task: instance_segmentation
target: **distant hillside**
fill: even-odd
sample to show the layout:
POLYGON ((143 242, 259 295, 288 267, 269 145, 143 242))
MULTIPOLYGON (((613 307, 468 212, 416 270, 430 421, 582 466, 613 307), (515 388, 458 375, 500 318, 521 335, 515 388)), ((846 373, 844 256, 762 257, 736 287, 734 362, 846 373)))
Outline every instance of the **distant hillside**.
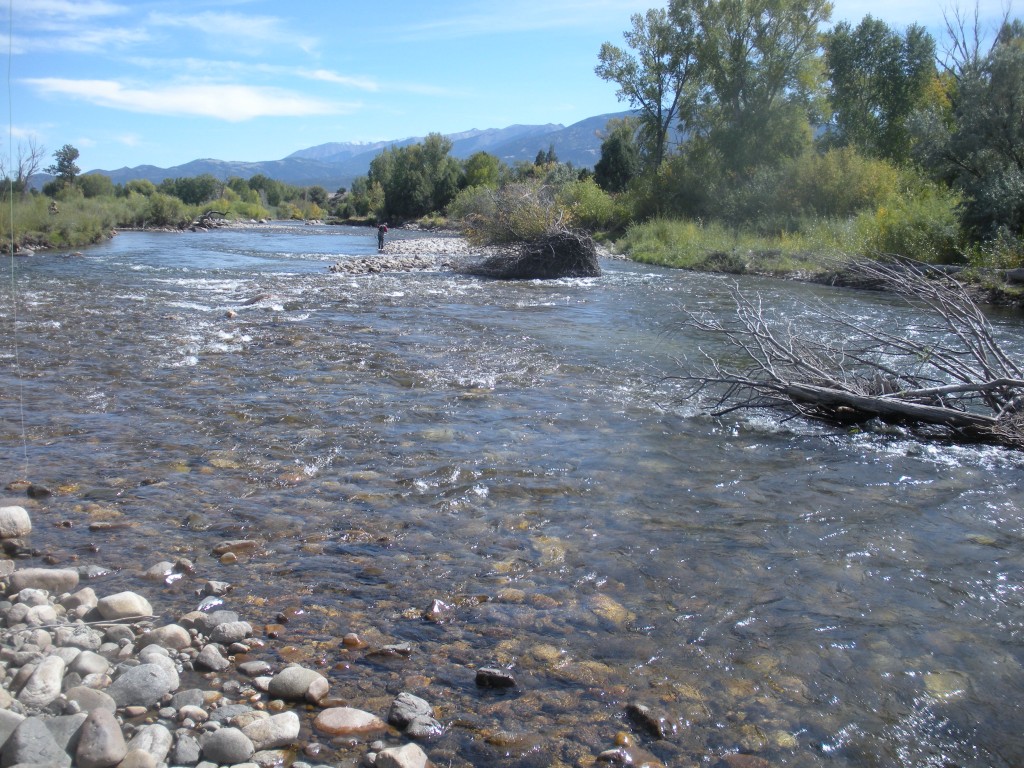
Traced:
MULTIPOLYGON (((209 173, 222 181, 232 177, 249 178, 257 173, 297 186, 320 185, 332 191, 340 187, 350 187, 353 179, 368 172, 370 162, 385 148, 410 145, 422 141, 422 136, 387 141, 364 143, 332 142, 297 151, 280 160, 251 162, 198 159, 182 165, 166 168, 148 165, 112 170, 90 171, 108 176, 115 183, 125 183, 134 179, 146 179, 157 184, 168 178, 191 177, 209 173)), ((520 161, 533 161, 539 151, 553 146, 559 160, 581 167, 592 167, 599 158, 604 129, 609 119, 625 117, 628 112, 591 117, 567 127, 557 124, 535 125, 515 125, 500 129, 473 130, 447 135, 453 143, 452 155, 461 159, 484 150, 510 164, 520 161)), ((40 175, 35 181, 42 184, 46 179, 40 175)))

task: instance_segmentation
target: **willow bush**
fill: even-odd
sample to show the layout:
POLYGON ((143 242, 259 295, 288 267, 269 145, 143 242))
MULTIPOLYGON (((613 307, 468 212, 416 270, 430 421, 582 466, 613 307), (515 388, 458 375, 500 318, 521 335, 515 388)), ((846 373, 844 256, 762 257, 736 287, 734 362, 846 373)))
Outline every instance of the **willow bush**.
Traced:
POLYGON ((552 189, 537 180, 507 183, 497 189, 488 187, 472 187, 460 192, 447 208, 448 218, 459 225, 465 234, 474 242, 482 244, 502 244, 537 240, 567 224, 569 217, 556 203, 552 189))
POLYGON ((955 263, 963 261, 964 238, 959 215, 961 200, 957 193, 935 184, 924 184, 918 189, 893 196, 873 212, 864 212, 857 217, 857 224, 862 233, 865 254, 893 254, 931 264, 955 263))

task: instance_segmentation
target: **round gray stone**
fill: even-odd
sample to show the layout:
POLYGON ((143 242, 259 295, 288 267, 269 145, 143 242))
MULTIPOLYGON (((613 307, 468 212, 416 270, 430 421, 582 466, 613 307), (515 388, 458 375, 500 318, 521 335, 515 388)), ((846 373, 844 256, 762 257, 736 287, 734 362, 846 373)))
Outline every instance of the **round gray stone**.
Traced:
POLYGON ((255 750, 253 743, 242 731, 236 728, 228 727, 203 735, 200 741, 203 757, 207 760, 224 765, 232 765, 246 761, 254 754, 255 750))
POLYGON ((128 750, 119 724, 113 714, 101 708, 91 711, 82 727, 75 755, 75 764, 77 768, 110 768, 117 765, 125 756, 128 750))
POLYGON ((220 624, 215 627, 210 634, 210 641, 228 646, 232 643, 238 642, 252 635, 253 631, 252 627, 248 622, 242 621, 234 621, 220 624))
POLYGON ((66 667, 62 658, 54 655, 44 658, 38 665, 19 693, 17 699, 28 708, 38 708, 45 707, 60 695, 63 678, 66 667))
POLYGON ((171 749, 173 742, 173 734, 163 725, 157 723, 143 726, 137 731, 128 744, 128 751, 139 750, 144 752, 151 756, 156 764, 164 762, 171 749))
POLYGON ((104 597, 98 600, 97 608, 102 618, 111 621, 142 616, 153 616, 153 609, 146 598, 133 592, 125 591, 104 597))
POLYGON ((231 666, 231 662, 225 658, 220 649, 215 643, 208 643, 196 658, 195 663, 197 667, 217 672, 222 671, 231 666))
POLYGON ((176 739, 170 755, 170 764, 177 766, 189 766, 194 765, 199 762, 201 755, 201 747, 198 739, 188 733, 179 733, 176 739))
POLYGON ((434 716, 431 705, 421 698, 406 692, 401 692, 392 703, 388 715, 388 722, 400 728, 404 728, 418 718, 434 716))
POLYGON ((112 697, 119 707, 130 706, 139 706, 150 707, 175 688, 178 683, 162 665, 150 663, 126 669, 107 689, 107 693, 112 697))
POLYGON ((116 703, 111 696, 104 691, 84 686, 76 686, 65 692, 66 699, 77 703, 83 712, 88 713, 95 709, 103 708, 115 713, 117 707, 116 703))
POLYGON ((298 716, 295 712, 287 711, 261 720, 257 720, 245 726, 242 731, 252 742, 256 750, 260 751, 273 749, 291 744, 298 739, 300 732, 300 721, 298 716))
POLYGON ((89 650, 82 650, 69 665, 69 671, 74 672, 84 677, 90 674, 107 674, 110 669, 109 661, 104 657, 99 654, 89 650))
POLYGON ((30 516, 24 508, 19 506, 5 506, 0 508, 0 539, 19 538, 26 536, 31 532, 32 528, 30 516))
POLYGON ((314 671, 298 666, 290 666, 283 669, 270 680, 269 692, 272 697, 288 700, 305 700, 315 703, 321 700, 327 693, 329 689, 329 683, 325 677, 314 671))
POLYGON ((21 722, 11 735, 3 749, 3 764, 12 766, 21 763, 35 764, 53 766, 57 768, 71 768, 72 757, 60 747, 41 717, 30 717, 21 722))

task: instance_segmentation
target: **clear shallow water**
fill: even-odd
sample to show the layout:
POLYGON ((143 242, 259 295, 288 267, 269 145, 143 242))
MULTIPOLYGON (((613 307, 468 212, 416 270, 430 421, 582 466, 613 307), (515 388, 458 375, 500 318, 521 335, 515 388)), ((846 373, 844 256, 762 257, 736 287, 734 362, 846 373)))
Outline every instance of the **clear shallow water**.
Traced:
MULTIPOLYGON (((53 254, 15 261, 17 322, 5 301, 0 450, 9 480, 22 475, 60 491, 37 507, 32 543, 56 562, 99 562, 121 568, 97 586, 144 589, 170 617, 196 606, 195 589, 210 578, 235 584, 227 602, 256 624, 293 616, 267 657, 319 665, 331 678, 334 694, 381 714, 396 692, 407 689, 435 704, 451 730, 427 750, 439 765, 576 765, 613 746, 616 731, 632 729, 623 708, 643 701, 674 721, 676 734, 659 742, 637 731, 638 744, 669 765, 713 764, 722 754, 740 750, 792 766, 1010 766, 1024 764, 1024 554, 1020 456, 986 449, 928 445, 896 436, 855 434, 762 416, 714 420, 673 402, 673 383, 662 378, 709 341, 679 328, 680 304, 725 312, 732 306, 723 278, 608 261, 602 279, 498 284, 436 272, 347 278, 326 272, 336 259, 374 252, 373 233, 349 228, 298 227, 197 234, 126 233, 77 257, 53 254), (409 641, 416 649, 408 660, 385 661, 341 648, 340 637, 352 630, 373 645, 409 641), (177 555, 195 560, 198 576, 168 585, 141 582, 142 569, 177 555), (472 680, 478 666, 510 666, 520 685, 510 694, 479 691, 472 680), (244 536, 265 542, 259 554, 227 566, 210 554, 215 543, 244 536), (435 598, 454 606, 446 622, 425 622, 420 616, 435 598), (97 520, 125 524, 117 531, 89 531, 97 520)), ((913 317, 884 297, 752 279, 745 284, 790 317, 818 297, 878 323, 911 322, 913 317)), ((1010 346, 1020 343, 1017 318, 996 319, 1010 346)))

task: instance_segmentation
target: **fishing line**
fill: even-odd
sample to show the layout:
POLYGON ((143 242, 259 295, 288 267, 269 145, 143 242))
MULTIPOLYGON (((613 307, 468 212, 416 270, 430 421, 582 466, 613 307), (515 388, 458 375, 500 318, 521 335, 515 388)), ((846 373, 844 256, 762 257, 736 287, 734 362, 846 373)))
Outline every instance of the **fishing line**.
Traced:
POLYGON ((24 379, 22 375, 18 337, 18 304, 15 247, 16 249, 14 200, 15 190, 12 176, 14 159, 13 140, 13 101, 11 79, 13 56, 13 0, 8 0, 8 19, 9 23, 8 40, 7 90, 8 110, 8 189, 10 242, 9 249, 11 288, 9 303, 12 321, 10 337, 12 345, 17 392, 23 456, 23 467, 22 478, 28 478, 28 447, 25 420, 24 393, 24 379))

